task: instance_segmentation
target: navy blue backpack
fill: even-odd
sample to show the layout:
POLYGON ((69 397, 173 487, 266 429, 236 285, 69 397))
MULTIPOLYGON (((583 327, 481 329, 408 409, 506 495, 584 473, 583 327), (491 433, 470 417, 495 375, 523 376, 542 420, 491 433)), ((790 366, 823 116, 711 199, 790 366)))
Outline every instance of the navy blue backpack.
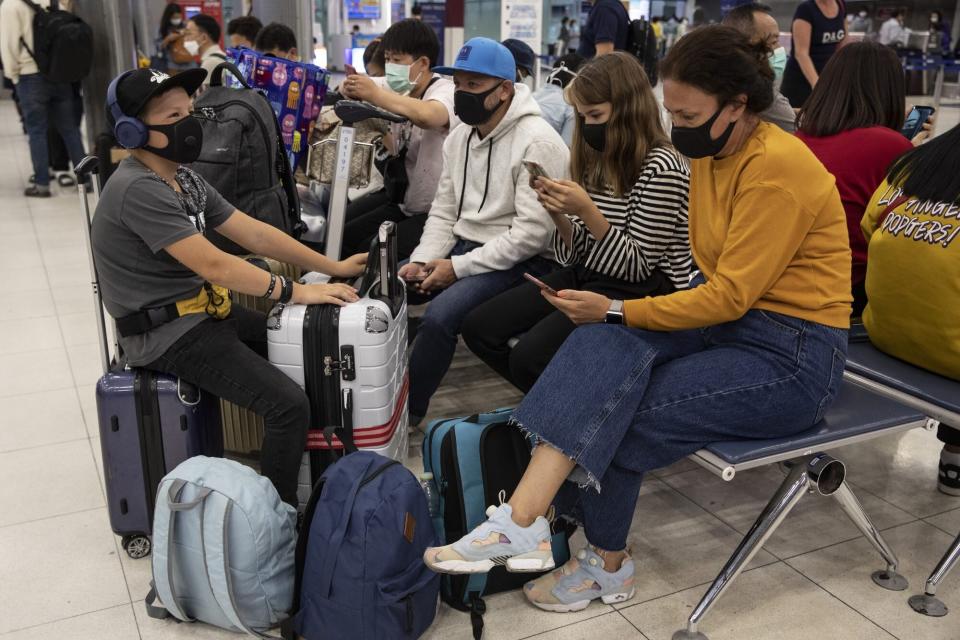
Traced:
POLYGON ((432 624, 437 610, 440 576, 427 568, 422 559, 425 549, 435 544, 435 537, 424 492, 413 474, 398 462, 371 452, 361 451, 347 455, 326 470, 315 486, 306 510, 297 550, 297 572, 294 602, 299 604, 299 610, 285 626, 284 635, 289 638, 291 630, 307 640, 396 640, 417 638, 432 624))

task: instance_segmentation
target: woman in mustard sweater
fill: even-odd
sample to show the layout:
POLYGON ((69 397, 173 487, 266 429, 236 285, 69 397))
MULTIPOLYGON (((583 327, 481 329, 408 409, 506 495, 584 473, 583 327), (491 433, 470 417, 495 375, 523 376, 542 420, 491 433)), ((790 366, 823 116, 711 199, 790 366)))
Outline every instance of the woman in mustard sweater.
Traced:
POLYGON ((534 605, 552 611, 578 611, 598 597, 608 604, 627 600, 634 595, 634 566, 625 548, 643 473, 671 464, 713 441, 785 437, 808 429, 821 419, 835 397, 843 375, 850 313, 850 250, 843 207, 832 177, 801 141, 758 118, 774 99, 768 52, 729 27, 709 26, 690 33, 673 47, 663 63, 664 105, 673 118, 672 141, 675 149, 691 158, 689 229, 692 252, 705 283, 664 296, 618 301, 593 292, 566 290, 548 299, 578 324, 512 418, 539 439, 530 464, 509 502, 488 510, 489 519, 452 545, 426 550, 424 561, 437 572, 482 573, 499 563, 511 571, 538 571, 553 567, 547 510, 561 488, 577 496, 588 543, 566 566, 527 585, 524 592, 534 605))

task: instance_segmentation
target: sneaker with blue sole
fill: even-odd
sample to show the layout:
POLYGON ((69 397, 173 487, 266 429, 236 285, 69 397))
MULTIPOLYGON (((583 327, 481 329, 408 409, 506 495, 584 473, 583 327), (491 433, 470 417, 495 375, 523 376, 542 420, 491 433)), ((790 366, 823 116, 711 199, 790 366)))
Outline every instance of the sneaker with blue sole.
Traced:
POLYGON ((550 525, 546 518, 540 516, 528 527, 521 527, 512 520, 512 507, 508 504, 502 504, 498 507, 491 506, 487 510, 488 519, 459 540, 447 546, 428 548, 423 555, 425 564, 435 572, 450 574, 488 573, 494 566, 503 565, 509 572, 539 572, 551 569, 555 566, 552 551, 550 525))
POLYGON ((576 556, 555 571, 525 585, 524 593, 529 601, 538 608, 553 612, 574 612, 583 610, 595 599, 599 599, 605 604, 612 604, 624 602, 634 597, 635 591, 634 563, 629 556, 625 557, 616 573, 605 571, 603 558, 588 546, 578 552, 576 556))

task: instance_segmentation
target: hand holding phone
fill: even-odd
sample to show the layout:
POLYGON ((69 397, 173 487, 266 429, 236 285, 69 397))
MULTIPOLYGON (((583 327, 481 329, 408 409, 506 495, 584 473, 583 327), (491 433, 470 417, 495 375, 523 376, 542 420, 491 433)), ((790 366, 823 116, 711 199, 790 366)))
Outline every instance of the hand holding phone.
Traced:
POLYGON ((934 107, 924 106, 914 106, 907 117, 901 132, 908 140, 913 140, 923 129, 928 120, 935 112, 934 107))
POLYGON ((531 188, 535 188, 535 183, 536 179, 541 177, 549 180, 550 178, 546 172, 540 164, 533 161, 523 160, 522 162, 530 175, 530 179, 529 184, 531 188))
POLYGON ((545 292, 550 295, 554 296, 558 296, 557 291, 539 279, 529 273, 523 273, 524 277, 545 292))

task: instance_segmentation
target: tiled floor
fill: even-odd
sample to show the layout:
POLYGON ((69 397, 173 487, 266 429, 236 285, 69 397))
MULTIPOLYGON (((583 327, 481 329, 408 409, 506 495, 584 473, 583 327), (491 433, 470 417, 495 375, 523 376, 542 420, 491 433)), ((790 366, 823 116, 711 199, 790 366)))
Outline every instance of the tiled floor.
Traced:
MULTIPOLYGON (((0 266, 5 274, 0 305, 0 636, 5 640, 68 638, 72 640, 152 640, 237 638, 209 627, 159 622, 146 617, 142 603, 150 576, 149 562, 128 560, 108 527, 92 386, 99 375, 95 331, 77 199, 70 189, 47 201, 27 200, 19 195, 31 170, 27 148, 10 101, 0 102, 0 215, 0 266)), ((873 586, 867 575, 881 564, 864 539, 829 500, 808 496, 712 612, 702 627, 713 640, 902 639, 960 639, 959 611, 944 619, 926 619, 909 611, 905 598, 917 589, 960 527, 960 500, 938 494, 934 482, 938 444, 930 432, 912 432, 836 454, 847 462, 861 500, 898 554, 912 586, 909 593, 888 593, 873 586)), ((652 475, 642 490, 630 542, 639 563, 638 596, 616 608, 595 604, 577 614, 550 614, 531 608, 518 592, 489 597, 486 639, 667 639, 681 624, 782 477, 775 468, 743 473, 728 485, 686 461, 652 475)), ((458 415, 516 403, 517 395, 465 353, 460 354, 432 408, 433 415, 458 415)), ((468 639, 471 635, 468 616, 444 607, 428 640, 468 639)), ((960 610, 960 571, 948 579, 940 593, 947 605, 960 610)), ((941 110, 941 131, 957 122, 958 109, 941 110)), ((420 463, 414 446, 410 466, 420 463)))

